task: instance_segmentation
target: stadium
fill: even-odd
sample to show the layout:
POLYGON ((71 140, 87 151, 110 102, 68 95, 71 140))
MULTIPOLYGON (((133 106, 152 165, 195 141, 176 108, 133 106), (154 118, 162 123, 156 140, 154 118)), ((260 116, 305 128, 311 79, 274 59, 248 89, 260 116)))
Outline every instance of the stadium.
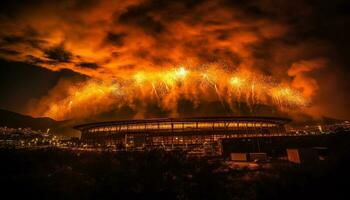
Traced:
POLYGON ((173 118, 153 119, 131 120, 92 123, 75 126, 74 128, 81 131, 81 140, 92 145, 110 145, 128 148, 153 147, 186 147, 195 145, 212 144, 227 138, 254 137, 265 137, 286 135, 285 124, 291 121, 290 119, 273 117, 197 117, 195 118, 173 118))

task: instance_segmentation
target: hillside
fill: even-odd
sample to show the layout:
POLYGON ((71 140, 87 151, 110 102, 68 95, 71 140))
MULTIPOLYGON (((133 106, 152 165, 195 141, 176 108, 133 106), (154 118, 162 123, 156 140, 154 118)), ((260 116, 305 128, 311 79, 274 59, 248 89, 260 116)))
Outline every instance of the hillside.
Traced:
POLYGON ((0 126, 4 126, 16 128, 23 127, 21 128, 30 127, 33 129, 44 129, 51 128, 59 126, 61 122, 53 120, 53 119, 45 117, 46 118, 34 118, 30 116, 24 115, 6 110, 0 109, 0 126))

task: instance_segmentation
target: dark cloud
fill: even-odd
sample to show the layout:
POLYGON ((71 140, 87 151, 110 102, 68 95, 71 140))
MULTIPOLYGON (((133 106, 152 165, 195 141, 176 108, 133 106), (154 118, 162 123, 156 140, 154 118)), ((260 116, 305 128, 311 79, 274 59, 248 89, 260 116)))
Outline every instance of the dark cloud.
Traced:
POLYGON ((150 57, 150 52, 146 49, 138 49, 138 50, 134 52, 134 56, 145 59, 150 57))
POLYGON ((219 48, 211 50, 206 50, 205 48, 196 55, 204 61, 204 62, 213 63, 211 62, 216 62, 220 60, 224 60, 225 62, 233 64, 233 66, 239 66, 239 65, 242 61, 239 55, 236 53, 227 48, 219 48))
MULTIPOLYGON (((128 8, 126 12, 117 17, 116 21, 119 23, 125 24, 131 26, 135 26, 141 28, 148 34, 156 34, 160 33, 164 31, 164 27, 160 21, 155 19, 151 16, 149 15, 149 11, 155 8, 153 8, 149 5, 145 6, 132 6, 128 8)), ((157 7, 159 6, 158 4, 157 7)))
POLYGON ((126 12, 121 14, 117 13, 115 18, 115 22, 118 23, 135 26, 144 30, 148 34, 157 36, 161 33, 166 32, 167 27, 167 23, 169 23, 180 19, 185 22, 190 24, 194 24, 200 22, 203 16, 199 15, 192 15, 194 10, 203 4, 208 3, 208 1, 204 0, 146 0, 137 5, 132 5, 127 8, 126 12))
POLYGON ((80 62, 78 66, 80 67, 92 69, 96 69, 99 68, 98 64, 97 63, 89 62, 80 62))
POLYGON ((115 46, 122 46, 124 45, 124 41, 123 40, 127 35, 124 33, 118 33, 108 32, 105 38, 104 42, 108 44, 111 44, 115 46))
POLYGON ((20 53, 20 52, 13 50, 4 48, 0 48, 0 54, 11 55, 19 55, 20 53))
POLYGON ((24 41, 24 38, 20 36, 6 36, 2 38, 3 43, 8 44, 15 44, 20 43, 24 41))
MULTIPOLYGON (((10 45, 24 44, 28 44, 30 46, 34 48, 40 48, 45 42, 45 41, 38 39, 33 38, 25 36, 26 35, 22 36, 11 35, 7 36, 6 36, 1 39, 1 45, 7 46, 10 45)), ((27 33, 30 34, 32 33, 27 33)))
POLYGON ((250 19, 255 18, 262 18, 267 17, 268 13, 265 11, 261 5, 264 1, 250 0, 234 0, 236 1, 228 0, 223 0, 219 3, 224 7, 232 8, 235 10, 243 14, 241 15, 244 16, 250 19))
POLYGON ((79 10, 84 10, 84 11, 92 8, 97 5, 101 1, 97 0, 73 0, 75 1, 67 0, 56 1, 40 0, 13 0, 7 2, 0 7, 0 16, 2 15, 3 16, 14 17, 18 16, 20 11, 30 10, 35 8, 38 7, 54 7, 57 9, 63 9, 76 11, 79 10))
POLYGON ((44 52, 47 58, 55 62, 61 63, 61 62, 65 63, 70 62, 73 56, 73 54, 65 49, 63 45, 60 45, 56 46, 46 49, 44 52))
POLYGON ((27 63, 35 65, 39 65, 45 63, 45 61, 37 57, 31 55, 27 55, 25 61, 27 63))
POLYGON ((162 66, 167 64, 172 63, 172 60, 168 58, 153 56, 151 56, 150 59, 154 64, 155 62, 155 65, 162 66))
POLYGON ((98 6, 99 0, 75 0, 74 2, 73 0, 73 4, 69 7, 73 10, 88 10, 96 6, 98 6))

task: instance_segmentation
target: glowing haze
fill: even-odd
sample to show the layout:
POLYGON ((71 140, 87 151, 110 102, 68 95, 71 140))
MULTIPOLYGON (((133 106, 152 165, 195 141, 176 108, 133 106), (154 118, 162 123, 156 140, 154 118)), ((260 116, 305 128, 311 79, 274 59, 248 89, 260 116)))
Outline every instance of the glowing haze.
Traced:
POLYGON ((308 105, 308 100, 297 90, 293 89, 287 85, 276 82, 270 78, 253 73, 249 71, 224 71, 220 65, 212 64, 207 66, 203 66, 199 69, 188 69, 183 66, 161 70, 136 70, 129 72, 123 72, 123 76, 108 80, 91 80, 82 84, 69 87, 68 93, 61 99, 45 98, 38 104, 47 105, 49 106, 40 111, 43 115, 52 117, 56 119, 63 119, 68 117, 83 117, 92 113, 105 112, 112 108, 117 109, 126 105, 136 110, 140 118, 147 108, 150 102, 156 102, 161 109, 169 112, 170 115, 174 117, 178 116, 178 107, 177 103, 181 98, 190 100, 194 106, 204 101, 219 101, 229 105, 228 109, 233 111, 237 110, 241 102, 248 104, 250 108, 258 104, 269 104, 277 107, 280 109, 301 108, 308 105), (139 100, 144 103, 138 104, 139 100))
MULTIPOLYGON (((310 74, 327 66, 329 46, 323 40, 296 38, 297 32, 296 27, 288 23, 290 19, 282 13, 290 8, 275 2, 276 7, 272 6, 271 1, 253 1, 234 3, 225 0, 189 1, 134 0, 126 1, 71 1, 65 0, 55 2, 39 1, 34 5, 16 8, 16 15, 10 20, 3 16, 0 23, 2 41, 0 56, 8 60, 26 62, 55 71, 68 69, 88 77, 85 81, 75 82, 62 80, 47 94, 40 98, 32 100, 27 112, 36 116, 47 116, 57 119, 84 118, 102 113, 120 109, 126 106, 135 113, 133 117, 142 118, 150 105, 155 105, 170 116, 178 116, 179 101, 183 99, 188 100, 194 108, 204 102, 219 102, 232 114, 239 114, 239 109, 242 104, 247 105, 253 113, 255 105, 268 105, 284 112, 295 112, 320 113, 319 107, 313 105, 314 99, 320 89, 317 78, 310 74)), ((294 8, 302 18, 312 15, 312 9, 301 3, 294 8)))

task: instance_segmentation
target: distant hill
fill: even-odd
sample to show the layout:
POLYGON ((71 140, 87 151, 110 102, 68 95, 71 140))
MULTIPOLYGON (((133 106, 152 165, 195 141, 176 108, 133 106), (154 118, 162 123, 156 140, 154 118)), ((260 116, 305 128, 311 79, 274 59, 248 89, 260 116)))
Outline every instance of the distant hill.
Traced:
POLYGON ((5 126, 13 128, 24 128, 29 127, 33 129, 34 130, 45 130, 49 128, 52 130, 50 132, 56 135, 66 136, 70 136, 79 137, 80 135, 79 131, 72 129, 76 125, 80 123, 73 120, 59 121, 46 117, 35 118, 30 116, 21 114, 14 112, 2 109, 0 109, 0 126, 5 126))
POLYGON ((35 65, 22 62, 16 62, 4 60, 0 58, 0 89, 1 93, 0 104, 0 108, 16 112, 21 112, 25 111, 28 107, 32 103, 31 100, 36 99, 40 99, 44 96, 48 94, 60 81, 69 81, 72 85, 83 82, 89 78, 84 75, 65 69, 54 71, 41 67, 35 65))
POLYGON ((342 119, 338 119, 325 116, 321 116, 315 117, 302 113, 297 114, 299 115, 294 115, 291 117, 293 121, 290 124, 294 126, 298 126, 313 125, 327 125, 345 122, 347 120, 342 119))
POLYGON ((20 128, 30 127, 36 130, 40 129, 44 129, 57 127, 63 122, 56 121, 50 118, 44 117, 46 118, 34 118, 30 116, 24 115, 6 110, 0 109, 0 126, 5 126, 15 128, 17 128, 22 127, 20 128))

